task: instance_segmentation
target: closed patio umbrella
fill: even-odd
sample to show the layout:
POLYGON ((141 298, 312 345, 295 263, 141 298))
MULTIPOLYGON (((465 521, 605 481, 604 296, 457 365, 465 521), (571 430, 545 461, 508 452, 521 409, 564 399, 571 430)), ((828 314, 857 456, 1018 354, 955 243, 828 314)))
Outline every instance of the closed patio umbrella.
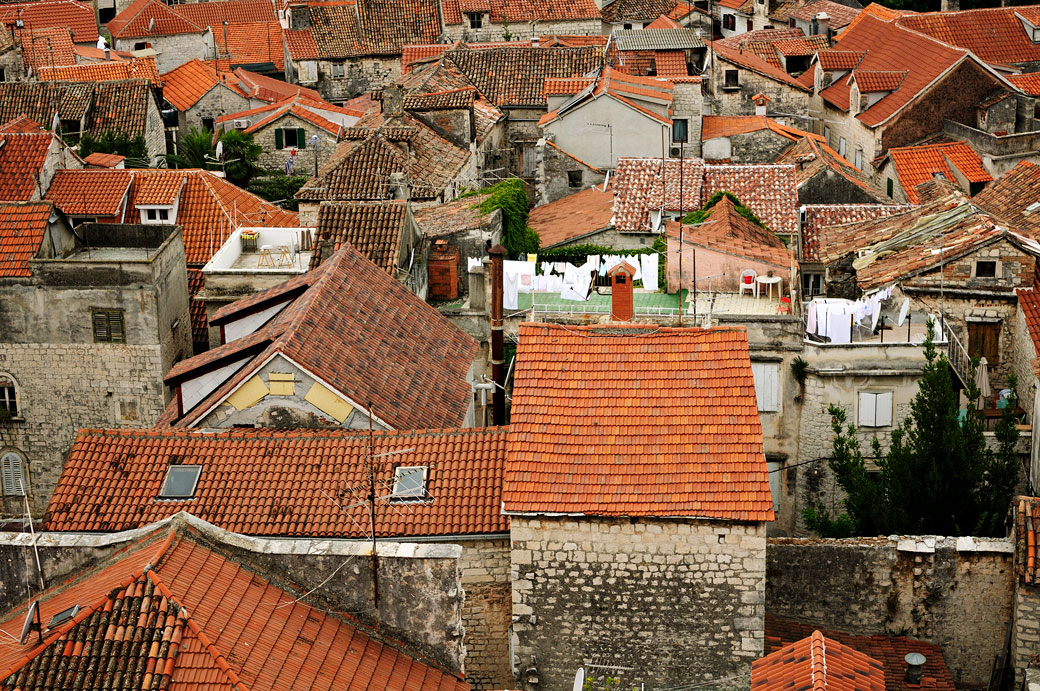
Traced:
POLYGON ((978 408, 981 409, 985 407, 985 400, 992 396, 992 390, 989 379, 988 368, 988 364, 986 358, 982 356, 975 377, 975 382, 980 391, 980 397, 978 403, 978 408))

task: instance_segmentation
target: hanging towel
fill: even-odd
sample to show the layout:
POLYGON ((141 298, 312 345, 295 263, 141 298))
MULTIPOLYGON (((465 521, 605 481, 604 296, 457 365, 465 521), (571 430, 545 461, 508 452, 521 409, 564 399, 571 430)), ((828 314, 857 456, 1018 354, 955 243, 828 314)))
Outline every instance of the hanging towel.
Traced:
POLYGON ((541 272, 543 276, 547 276, 552 273, 554 264, 551 262, 541 262, 541 272))
POLYGON ((576 301, 586 301, 589 296, 589 292, 591 281, 591 271, 569 265, 568 266, 563 280, 564 284, 560 294, 561 299, 576 301))
POLYGON ((828 328, 828 336, 832 344, 841 344, 850 343, 851 339, 852 314, 832 314, 829 321, 828 328))
POLYGON ((511 274, 504 274, 503 279, 503 307, 506 309, 518 309, 518 298, 520 279, 520 273, 513 273, 511 274))
POLYGON ((642 273, 643 287, 649 291, 655 291, 659 290, 658 281, 658 263, 659 255, 655 253, 651 254, 645 254, 640 257, 640 261, 642 273))
POLYGON ((817 315, 817 305, 815 301, 811 301, 807 309, 807 320, 806 329, 807 333, 815 333, 816 329, 817 315))
POLYGON ((515 274, 519 276, 518 287, 520 293, 529 293, 532 289, 533 279, 536 270, 534 262, 505 260, 503 263, 503 271, 505 275, 515 274))

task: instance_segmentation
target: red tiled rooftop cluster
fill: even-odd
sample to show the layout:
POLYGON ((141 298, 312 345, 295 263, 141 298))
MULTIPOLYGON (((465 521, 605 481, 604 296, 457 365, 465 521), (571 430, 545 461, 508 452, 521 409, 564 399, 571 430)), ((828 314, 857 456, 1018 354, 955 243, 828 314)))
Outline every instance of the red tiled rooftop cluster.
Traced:
POLYGON ((954 143, 892 148, 888 152, 892 159, 900 184, 909 202, 915 204, 920 202, 916 187, 922 183, 933 178, 937 175, 941 175, 947 180, 955 180, 957 172, 972 183, 981 183, 992 182, 993 178, 985 169, 979 155, 964 141, 954 143))
POLYGON ((27 277, 31 276, 28 262, 39 252, 48 221, 53 211, 53 205, 45 202, 33 202, 29 203, 0 203, 0 277, 27 277))

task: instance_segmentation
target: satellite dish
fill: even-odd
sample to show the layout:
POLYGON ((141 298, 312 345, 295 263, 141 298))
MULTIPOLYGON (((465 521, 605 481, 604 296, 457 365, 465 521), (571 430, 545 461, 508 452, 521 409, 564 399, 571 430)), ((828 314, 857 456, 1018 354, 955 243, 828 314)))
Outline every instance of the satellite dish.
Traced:
POLYGON ((910 306, 910 301, 908 297, 903 299, 904 301, 899 313, 897 324, 898 326, 902 326, 906 319, 908 315, 910 306))
POLYGON ((579 667, 575 675, 572 691, 583 691, 585 679, 585 671, 583 667, 579 667))
POLYGON ((38 602, 34 601, 30 603, 19 638, 19 645, 25 645, 30 634, 34 629, 39 632, 41 628, 38 623, 34 624, 34 620, 39 620, 39 613, 38 602))

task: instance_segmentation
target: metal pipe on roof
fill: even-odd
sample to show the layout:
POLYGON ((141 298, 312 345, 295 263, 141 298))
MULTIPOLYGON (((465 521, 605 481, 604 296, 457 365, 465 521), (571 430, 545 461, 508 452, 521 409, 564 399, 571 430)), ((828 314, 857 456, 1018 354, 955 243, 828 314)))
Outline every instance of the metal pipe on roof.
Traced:
POLYGON ((496 385, 493 394, 493 421, 496 426, 505 425, 505 381, 504 364, 503 279, 504 258, 506 251, 502 245, 497 245, 488 250, 491 257, 491 317, 490 322, 492 379, 496 385))

